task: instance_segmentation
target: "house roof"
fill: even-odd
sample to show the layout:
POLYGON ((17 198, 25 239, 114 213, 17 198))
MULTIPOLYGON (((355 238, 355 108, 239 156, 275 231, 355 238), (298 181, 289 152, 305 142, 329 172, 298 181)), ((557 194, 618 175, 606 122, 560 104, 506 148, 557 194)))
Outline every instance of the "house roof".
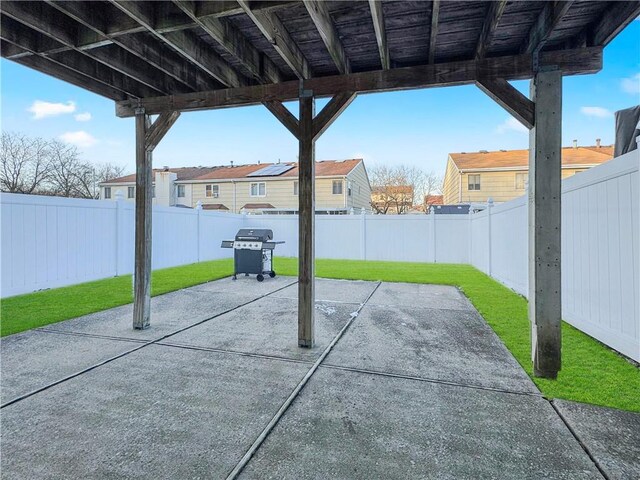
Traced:
POLYGON ((425 198, 425 203, 429 205, 443 205, 443 195, 426 195, 425 198))
MULTIPOLYGON (((235 179, 248 177, 249 175, 273 164, 265 163, 267 164, 256 164, 233 166, 219 167, 196 178, 193 180, 212 180, 235 179)), ((352 171, 363 159, 349 159, 347 160, 327 160, 315 162, 316 177, 325 176, 341 176, 346 175, 352 171)), ((287 162, 286 165, 290 165, 294 168, 274 177, 280 178, 287 177, 298 177, 299 171, 297 162, 287 162)), ((275 178, 273 177, 255 177, 256 179, 265 178, 275 178)))
POLYGON ((230 209, 223 204, 202 204, 202 209, 205 210, 223 210, 227 211, 230 209))
MULTIPOLYGON (((275 164, 266 163, 231 166, 195 167, 191 167, 169 168, 168 171, 173 172, 177 174, 177 181, 181 181, 224 180, 250 178, 255 178, 257 181, 262 179, 292 177, 297 178, 299 173, 298 164, 295 162, 289 162, 284 165, 290 165, 294 167, 280 175, 269 177, 249 177, 249 175, 269 166, 275 164)), ((344 176, 351 172, 363 159, 348 159, 346 160, 325 160, 316 162, 316 177, 329 176, 344 176)), ((101 185, 108 184, 128 183, 135 182, 136 176, 134 173, 129 175, 102 182, 101 185)), ((166 169, 153 169, 154 173, 163 171, 166 169)))
MULTIPOLYGON (((168 170, 164 168, 160 169, 153 169, 154 174, 159 172, 168 171, 177 174, 177 180, 190 180, 219 168, 225 168, 220 166, 206 167, 198 166, 200 167, 189 167, 169 168, 168 170)), ((136 173, 116 178, 101 182, 101 184, 124 183, 128 183, 135 182, 136 178, 136 173)))
MULTIPOLYGON (((500 168, 519 167, 528 168, 529 158, 529 150, 524 149, 522 150, 495 151, 489 152, 455 153, 450 153, 449 156, 459 170, 466 170, 500 168)), ((578 146, 577 148, 571 147, 562 147, 562 166, 581 165, 595 165, 603 163, 609 160, 613 157, 613 146, 578 146)))
POLYGON ((241 208, 249 210, 264 209, 274 209, 275 207, 269 203, 247 203, 241 208))

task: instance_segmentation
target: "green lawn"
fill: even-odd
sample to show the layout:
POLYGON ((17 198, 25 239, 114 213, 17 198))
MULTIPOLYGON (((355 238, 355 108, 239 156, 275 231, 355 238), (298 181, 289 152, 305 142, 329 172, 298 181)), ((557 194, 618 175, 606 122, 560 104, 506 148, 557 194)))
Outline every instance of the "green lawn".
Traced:
MULTIPOLYGON (((463 265, 323 260, 318 260, 316 273, 318 277, 453 285, 460 287, 499 336, 528 374, 532 374, 530 355, 530 335, 526 300, 471 266, 463 265)), ((557 380, 533 379, 546 397, 572 400, 640 412, 640 370, 603 345, 567 324, 563 324, 563 366, 557 380)), ((2 303, 2 336, 131 302, 131 276, 126 276, 5 299, 2 303)), ((153 294, 155 295, 230 275, 232 270, 232 262, 226 260, 203 263, 155 271, 153 275, 153 294)), ((278 258, 276 265, 279 275, 297 275, 297 263, 296 259, 278 258)))

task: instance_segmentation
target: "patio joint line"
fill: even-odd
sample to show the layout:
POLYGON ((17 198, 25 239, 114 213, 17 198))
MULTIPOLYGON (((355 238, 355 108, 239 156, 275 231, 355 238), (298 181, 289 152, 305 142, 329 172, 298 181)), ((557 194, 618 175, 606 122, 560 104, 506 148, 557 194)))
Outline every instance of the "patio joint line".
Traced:
POLYGON ((604 478, 606 480, 611 480, 611 478, 597 460, 575 430, 573 428, 565 417, 560 411, 552 400, 546 399, 561 420, 586 454, 592 462, 599 472, 604 478))
POLYGON ((538 397, 542 397, 542 394, 538 392, 531 392, 503 389, 496 387, 490 387, 479 385, 459 383, 457 382, 433 378, 394 373, 363 369, 355 367, 351 367, 329 364, 323 364, 322 368, 341 370, 356 373, 368 374, 376 376, 390 377, 395 378, 417 381, 428 383, 440 384, 449 386, 494 392, 499 393, 538 397))
POLYGON ((179 348, 217 353, 251 357, 273 360, 284 361, 302 364, 312 365, 315 362, 308 360, 296 359, 287 357, 247 352, 242 351, 221 349, 213 347, 206 347, 194 345, 175 343, 161 342, 156 345, 175 348, 179 348))
POLYGON ((38 328, 33 331, 39 332, 55 334, 75 336, 82 337, 87 337, 100 339, 136 343, 146 343, 150 340, 137 339, 128 337, 121 337, 105 335, 85 333, 84 332, 66 331, 54 329, 42 328, 38 328))
POLYGON ((236 479, 266 439, 290 406, 294 401, 327 356, 348 329, 368 301, 378 289, 382 282, 377 282, 377 284, 364 301, 360 305, 356 311, 352 313, 348 321, 333 339, 314 363, 306 374, 290 394, 241 459, 227 477, 227 480, 231 480, 236 479))
POLYGON ((0 409, 2 409, 58 385, 116 360, 148 346, 156 344, 165 339, 187 330, 193 328, 213 319, 226 314, 255 302, 281 290, 297 283, 297 280, 266 294, 261 295, 251 300, 231 308, 207 318, 156 339, 143 343, 137 347, 109 358, 70 375, 32 391, 26 393, 0 405, 0 409))

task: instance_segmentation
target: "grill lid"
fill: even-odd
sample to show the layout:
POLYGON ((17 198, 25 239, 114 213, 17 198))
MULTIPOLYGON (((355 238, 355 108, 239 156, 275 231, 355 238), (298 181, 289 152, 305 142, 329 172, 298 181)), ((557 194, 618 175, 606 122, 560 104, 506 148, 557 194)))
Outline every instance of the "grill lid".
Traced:
POLYGON ((237 233, 235 239, 237 241, 256 241, 265 242, 273 238, 273 234, 272 230, 268 229, 240 229, 237 233))

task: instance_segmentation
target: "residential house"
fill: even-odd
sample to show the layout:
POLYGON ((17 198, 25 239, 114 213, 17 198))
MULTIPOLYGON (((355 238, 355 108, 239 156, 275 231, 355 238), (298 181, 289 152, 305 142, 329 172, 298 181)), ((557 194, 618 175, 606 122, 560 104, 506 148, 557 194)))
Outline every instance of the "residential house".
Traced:
MULTIPOLYGON (((477 202, 485 202, 491 197, 495 203, 507 201, 525 194, 528 178, 529 150, 502 150, 493 152, 484 151, 469 153, 449 153, 443 187, 444 205, 477 202)), ((613 146, 601 146, 598 139, 595 146, 578 146, 576 140, 572 147, 562 147, 562 179, 606 162, 613 157, 613 146)))
MULTIPOLYGON (((154 170, 154 204, 170 206, 196 207, 199 201, 204 209, 234 212, 261 213, 298 213, 298 163, 291 163, 255 164, 234 166, 198 167, 154 170)), ((316 162, 315 171, 316 212, 320 213, 337 214, 347 213, 352 209, 370 209, 371 188, 363 159, 348 160, 324 161, 316 162)), ((135 199, 135 174, 100 183, 101 198, 115 199, 115 192, 121 190, 129 201, 135 199)))

